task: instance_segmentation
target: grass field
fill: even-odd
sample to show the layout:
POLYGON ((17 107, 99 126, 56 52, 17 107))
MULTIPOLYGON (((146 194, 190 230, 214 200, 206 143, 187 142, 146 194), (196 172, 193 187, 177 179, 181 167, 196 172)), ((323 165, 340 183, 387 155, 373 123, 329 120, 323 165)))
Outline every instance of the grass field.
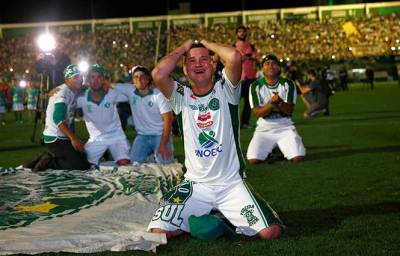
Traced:
MULTIPOLYGON (((306 162, 299 164, 293 164, 282 160, 248 167, 248 182, 266 199, 282 218, 287 228, 280 240, 264 242, 257 239, 244 238, 233 242, 223 238, 213 242, 205 242, 193 239, 188 234, 170 241, 168 245, 159 247, 158 255, 345 255, 400 255, 400 88, 396 83, 383 82, 377 84, 375 90, 371 91, 364 88, 359 84, 351 84, 349 92, 339 92, 331 98, 331 116, 305 120, 302 116, 304 108, 299 98, 293 119, 307 149, 306 162)), ((29 141, 33 124, 24 116, 25 124, 15 124, 12 115, 8 113, 6 126, 0 126, 0 166, 16 166, 40 153, 43 149, 29 141)), ((252 135, 252 130, 241 130, 242 149, 246 150, 252 135)), ((144 252, 107 253, 94 254, 97 255, 150 255, 144 252)), ((182 149, 178 138, 174 138, 178 159, 182 159, 182 149)), ((81 122, 78 126, 81 136, 87 137, 81 122)), ((133 137, 133 132, 129 130, 129 136, 133 137)))

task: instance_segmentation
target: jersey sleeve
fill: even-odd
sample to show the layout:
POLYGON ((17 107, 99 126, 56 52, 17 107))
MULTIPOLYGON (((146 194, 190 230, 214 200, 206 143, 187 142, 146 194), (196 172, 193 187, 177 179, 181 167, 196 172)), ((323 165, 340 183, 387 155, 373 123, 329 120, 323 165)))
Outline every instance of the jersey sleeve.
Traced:
POLYGON ((64 121, 66 120, 66 114, 67 108, 65 103, 59 102, 60 103, 55 103, 54 107, 53 118, 54 123, 58 126, 64 121))
POLYGON ((284 100, 287 103, 291 104, 295 104, 296 102, 297 94, 296 87, 293 82, 292 80, 288 80, 285 82, 286 92, 286 96, 284 100))
POLYGON ((156 101, 159 108, 161 114, 168 113, 166 112, 171 112, 171 107, 168 102, 164 95, 160 92, 158 92, 157 95, 157 101, 156 101))
POLYGON ((232 83, 227 77, 225 71, 225 69, 223 69, 222 72, 222 78, 220 81, 222 87, 226 97, 227 97, 229 103, 233 104, 234 105, 238 105, 240 101, 241 87, 241 80, 238 84, 234 85, 232 83))
POLYGON ((256 107, 260 106, 260 98, 258 82, 256 81, 250 85, 249 92, 249 101, 251 109, 255 108, 256 107))
POLYGON ((184 97, 185 90, 185 86, 181 84, 176 81, 174 81, 172 94, 169 100, 169 103, 172 109, 177 116, 182 110, 182 105, 184 97))
POLYGON ((133 87, 133 85, 131 84, 125 84, 119 83, 114 87, 114 91, 115 90, 121 94, 121 97, 125 96, 125 98, 126 96, 128 100, 130 95, 130 94, 133 87))
POLYGON ((125 93, 123 93, 117 89, 110 89, 109 93, 112 95, 113 102, 115 103, 124 102, 128 102, 129 100, 129 96, 125 93))

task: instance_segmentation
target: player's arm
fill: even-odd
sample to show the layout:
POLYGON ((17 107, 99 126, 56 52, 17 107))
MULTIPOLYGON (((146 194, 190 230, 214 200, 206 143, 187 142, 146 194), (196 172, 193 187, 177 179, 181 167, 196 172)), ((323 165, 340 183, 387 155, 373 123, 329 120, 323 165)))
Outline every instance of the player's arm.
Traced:
POLYGON ((189 50, 193 43, 193 40, 188 40, 172 52, 161 60, 152 71, 152 76, 155 86, 160 89, 164 96, 168 99, 171 97, 173 89, 173 80, 171 76, 170 76, 176 65, 181 57, 189 50))
POLYGON ((173 120, 172 112, 167 112, 162 114, 163 126, 163 132, 161 138, 159 147, 157 152, 162 158, 166 159, 170 157, 171 155, 171 153, 167 146, 168 143, 170 139, 170 137, 172 126, 172 118, 173 120))
POLYGON ((214 52, 220 57, 225 66, 225 72, 228 78, 233 85, 238 85, 240 81, 242 69, 241 56, 240 52, 233 47, 205 40, 200 41, 205 47, 214 52))
POLYGON ((71 140, 72 145, 76 151, 83 152, 84 150, 84 144, 78 139, 74 133, 68 126, 65 121, 66 119, 66 112, 67 108, 65 103, 61 102, 60 103, 56 103, 54 107, 53 120, 55 124, 57 124, 58 128, 71 140))

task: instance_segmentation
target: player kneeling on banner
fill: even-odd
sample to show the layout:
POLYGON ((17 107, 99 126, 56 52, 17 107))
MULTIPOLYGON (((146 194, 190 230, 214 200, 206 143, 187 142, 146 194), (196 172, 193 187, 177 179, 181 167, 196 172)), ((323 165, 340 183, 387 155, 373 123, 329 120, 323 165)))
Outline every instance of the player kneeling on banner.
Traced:
POLYGON ((260 163, 264 161, 277 145, 285 157, 292 162, 300 162, 304 161, 305 149, 301 138, 298 134, 291 118, 294 108, 296 100, 296 89, 293 81, 279 76, 280 72, 280 65, 276 56, 272 55, 266 55, 262 60, 261 65, 264 76, 253 83, 250 88, 250 104, 253 111, 258 118, 257 125, 255 131, 248 147, 247 156, 248 161, 252 164, 260 163))
POLYGON ((121 125, 116 105, 119 102, 127 100, 125 96, 121 95, 118 91, 105 84, 104 75, 105 77, 105 69, 101 65, 95 64, 89 67, 88 74, 88 78, 89 88, 85 90, 83 94, 77 99, 77 107, 82 109, 84 121, 90 137, 88 141, 85 145, 85 149, 88 160, 92 165, 99 166, 99 160, 108 148, 117 165, 126 165, 130 163, 128 154, 129 146, 127 139, 121 125))
POLYGON ((172 189, 164 196, 159 208, 155 212, 148 227, 148 231, 166 234, 167 239, 190 231, 195 237, 199 234, 215 234, 217 230, 202 232, 197 231, 198 225, 189 222, 190 217, 201 217, 202 225, 214 225, 217 229, 220 225, 201 216, 209 214, 213 210, 219 210, 236 229, 236 233, 252 236, 258 235, 261 239, 277 239, 281 235, 282 224, 278 216, 266 202, 256 197, 242 178, 240 174, 244 169, 244 161, 239 143, 239 123, 238 116, 241 88, 240 84, 241 70, 241 55, 235 48, 205 40, 199 41, 188 40, 159 62, 152 73, 154 81, 169 101, 175 113, 181 121, 183 134, 186 173, 185 177, 186 181, 172 189), (182 55, 184 59, 184 71, 191 86, 183 85, 172 79, 170 75, 182 55), (222 59, 225 64, 221 79, 213 83, 213 76, 216 66, 210 55, 210 51, 215 52, 222 59))
POLYGON ((49 94, 49 100, 46 112, 45 128, 43 132, 44 138, 44 142, 52 154, 44 153, 38 158, 30 162, 23 165, 24 167, 31 168, 35 171, 50 169, 85 170, 91 168, 84 153, 84 144, 76 136, 73 130, 74 115, 76 108, 76 97, 82 88, 82 76, 76 65, 69 65, 64 71, 65 83, 54 88, 49 94))

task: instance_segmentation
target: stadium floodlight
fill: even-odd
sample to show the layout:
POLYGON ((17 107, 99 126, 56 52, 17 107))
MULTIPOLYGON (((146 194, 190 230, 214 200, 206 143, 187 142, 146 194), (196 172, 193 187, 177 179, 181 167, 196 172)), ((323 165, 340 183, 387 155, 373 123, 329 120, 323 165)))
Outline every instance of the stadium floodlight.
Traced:
POLYGON ((25 88, 27 86, 27 82, 25 80, 21 80, 19 83, 19 85, 21 88, 25 88))
POLYGON ((87 61, 83 60, 84 61, 80 61, 78 64, 78 68, 82 73, 83 71, 83 73, 87 71, 89 67, 89 65, 87 61))
POLYGON ((51 34, 47 33, 43 34, 38 37, 38 45, 42 52, 48 53, 55 49, 56 45, 55 39, 54 38, 51 34))

